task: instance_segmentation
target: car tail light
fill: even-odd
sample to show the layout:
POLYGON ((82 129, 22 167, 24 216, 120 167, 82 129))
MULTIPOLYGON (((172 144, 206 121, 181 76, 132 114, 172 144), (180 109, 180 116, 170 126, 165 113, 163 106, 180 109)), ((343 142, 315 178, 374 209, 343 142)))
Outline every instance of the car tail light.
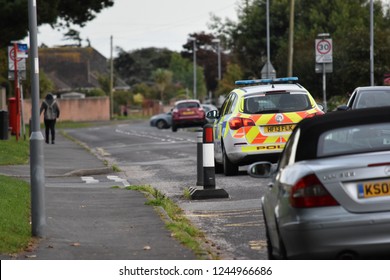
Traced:
POLYGON ((178 109, 174 108, 172 111, 172 116, 173 118, 177 118, 178 117, 178 113, 179 113, 178 109))
POLYGON ((324 187, 317 177, 313 173, 300 179, 291 189, 290 198, 291 207, 302 208, 321 207, 328 206, 332 206, 339 205, 338 203, 324 187))
POLYGON ((255 126, 255 124, 253 120, 248 118, 245 118, 235 117, 229 120, 229 125, 230 129, 235 130, 237 130, 242 127, 247 126, 255 126))

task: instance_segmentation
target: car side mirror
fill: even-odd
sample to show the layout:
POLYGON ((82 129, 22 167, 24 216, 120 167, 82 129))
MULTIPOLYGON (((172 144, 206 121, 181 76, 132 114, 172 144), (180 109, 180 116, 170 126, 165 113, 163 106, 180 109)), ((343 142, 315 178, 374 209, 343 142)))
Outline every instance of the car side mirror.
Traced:
POLYGON ((206 113, 206 117, 211 119, 215 119, 219 118, 219 114, 217 110, 212 110, 206 113))
POLYGON ((276 168, 276 164, 273 164, 269 162, 257 162, 252 164, 248 167, 247 172, 251 177, 258 178, 269 178, 275 172, 276 168))
POLYGON ((345 111, 349 110, 349 107, 346 105, 341 105, 337 107, 336 110, 337 111, 345 111))

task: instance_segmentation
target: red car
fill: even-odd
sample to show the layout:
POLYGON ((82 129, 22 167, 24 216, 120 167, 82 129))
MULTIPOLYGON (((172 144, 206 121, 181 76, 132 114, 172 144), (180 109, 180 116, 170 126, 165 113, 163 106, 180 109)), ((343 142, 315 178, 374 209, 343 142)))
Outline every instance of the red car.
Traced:
POLYGON ((202 126, 207 123, 205 116, 205 112, 199 100, 182 100, 176 102, 174 107, 172 111, 172 132, 176 132, 178 128, 187 127, 202 126))

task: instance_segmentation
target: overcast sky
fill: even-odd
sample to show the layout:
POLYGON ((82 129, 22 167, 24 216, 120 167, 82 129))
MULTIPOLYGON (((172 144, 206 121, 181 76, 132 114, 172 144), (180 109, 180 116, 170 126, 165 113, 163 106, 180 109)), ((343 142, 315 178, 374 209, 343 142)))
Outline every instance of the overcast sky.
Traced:
MULTIPOLYGON (((109 59, 110 55, 110 36, 113 35, 114 56, 116 56, 115 48, 119 47, 127 51, 149 47, 157 47, 161 48, 165 47, 171 50, 178 51, 182 50, 182 45, 186 42, 189 33, 204 31, 209 31, 207 25, 210 21, 210 13, 214 14, 222 18, 228 18, 237 22, 237 3, 241 3, 242 0, 163 0, 114 0, 114 6, 103 10, 94 20, 90 22, 82 29, 78 26, 72 27, 80 32, 80 37, 84 40, 89 39, 92 46, 109 59)), ((39 26, 38 41, 39 46, 43 43, 50 47, 72 43, 69 41, 63 41, 66 30, 58 32, 47 25, 39 26)), ((86 46, 86 40, 81 43, 86 46)))

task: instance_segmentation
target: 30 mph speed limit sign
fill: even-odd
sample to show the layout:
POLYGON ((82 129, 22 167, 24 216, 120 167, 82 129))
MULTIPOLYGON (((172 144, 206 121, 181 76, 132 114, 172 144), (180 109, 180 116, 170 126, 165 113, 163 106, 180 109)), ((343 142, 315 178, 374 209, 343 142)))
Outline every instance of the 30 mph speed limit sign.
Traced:
POLYGON ((333 53, 332 39, 316 39, 315 42, 316 62, 317 63, 332 63, 333 61, 333 57, 332 53, 333 53))

